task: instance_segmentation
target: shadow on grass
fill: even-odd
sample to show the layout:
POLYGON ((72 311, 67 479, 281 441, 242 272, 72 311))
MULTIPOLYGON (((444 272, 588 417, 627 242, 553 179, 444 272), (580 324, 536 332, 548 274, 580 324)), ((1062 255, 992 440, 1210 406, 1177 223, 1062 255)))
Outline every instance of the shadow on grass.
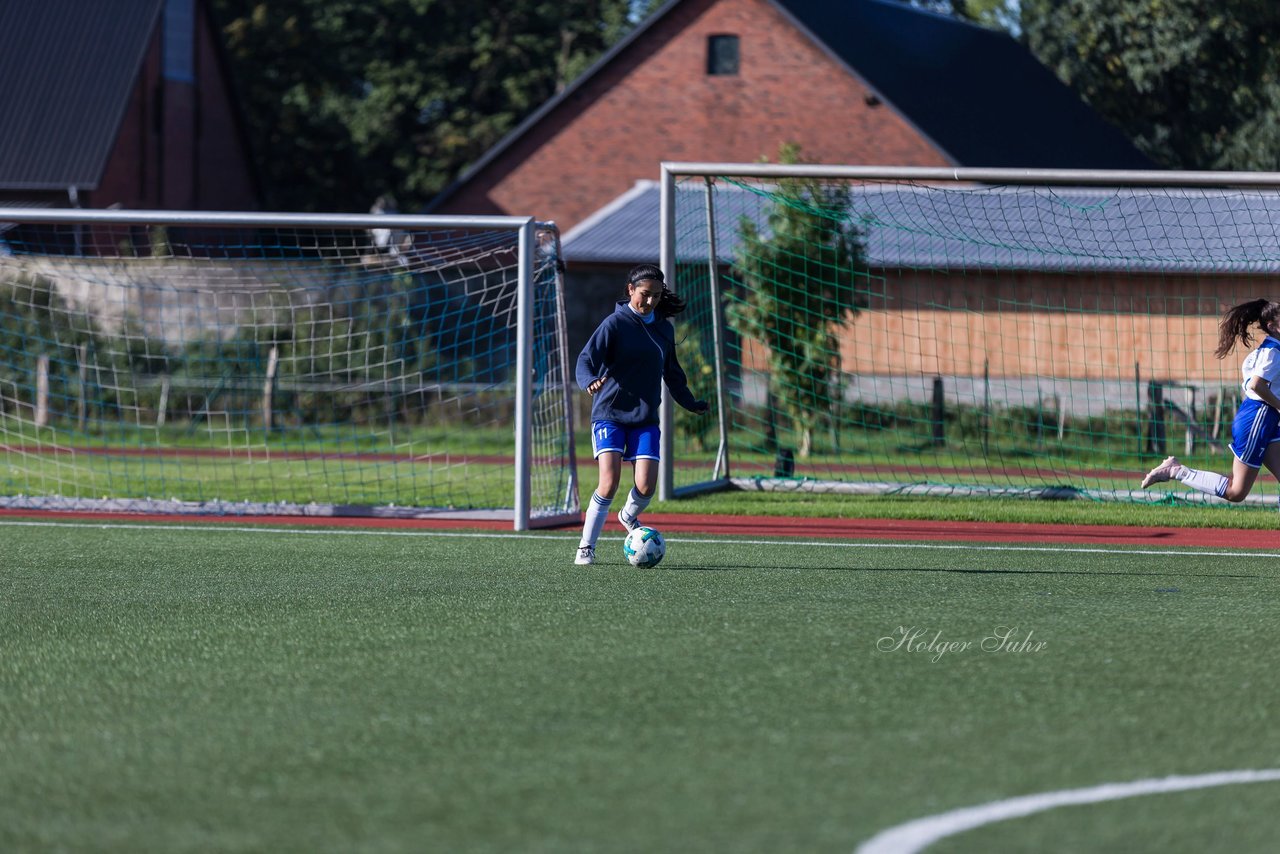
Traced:
POLYGON ((970 569, 946 567, 841 567, 775 564, 744 567, 718 566, 680 566, 660 567, 655 571, 688 572, 776 570, 781 571, 812 571, 896 573, 920 572, 927 573, 946 573, 972 575, 1019 575, 1107 577, 1162 577, 1228 579, 1257 579, 1263 577, 1258 574, 1161 572, 1061 570, 1024 568, 1020 569, 970 569))

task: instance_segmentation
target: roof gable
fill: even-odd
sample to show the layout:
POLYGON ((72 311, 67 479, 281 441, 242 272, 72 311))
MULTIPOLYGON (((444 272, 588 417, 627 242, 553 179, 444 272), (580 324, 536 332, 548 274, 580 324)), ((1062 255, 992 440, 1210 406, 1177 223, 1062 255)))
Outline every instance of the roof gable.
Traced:
MULTIPOLYGON (((1148 169, 1157 168, 1127 138, 1097 115, 1020 44, 1006 34, 888 0, 763 0, 847 73, 860 82, 957 167, 1148 169)), ((581 107, 580 96, 632 47, 641 48, 690 0, 669 0, 556 97, 547 101, 482 156, 430 203, 428 210, 438 208, 492 167, 502 172, 503 157, 547 121, 555 121, 561 105, 581 107)), ((684 154, 657 152, 658 159, 690 159, 684 154)))
POLYGON ((0 4, 0 115, 5 116, 5 132, 0 137, 0 187, 11 189, 64 189, 69 187, 96 188, 118 133, 140 67, 163 7, 163 0, 26 0, 0 4))
POLYGON ((1120 131, 1103 120, 1022 45, 1007 34, 889 0, 772 0, 783 12, 954 159, 956 164, 965 167, 1148 169, 1155 167, 1120 131))

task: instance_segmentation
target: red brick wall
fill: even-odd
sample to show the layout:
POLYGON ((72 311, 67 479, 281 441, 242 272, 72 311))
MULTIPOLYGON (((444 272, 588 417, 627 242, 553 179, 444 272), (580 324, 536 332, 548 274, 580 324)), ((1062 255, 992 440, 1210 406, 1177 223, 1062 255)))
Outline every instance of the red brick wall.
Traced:
POLYGON ((80 202, 85 207, 104 208, 114 204, 133 209, 255 210, 258 206, 248 153, 241 143, 235 115, 205 15, 196 14, 196 85, 161 79, 161 28, 158 24, 138 76, 99 187, 80 202))
POLYGON ((691 0, 673 10, 444 203, 440 213, 532 215, 556 221, 564 231, 631 187, 637 179, 656 179, 662 160, 752 162, 764 157, 775 160, 781 143, 798 142, 806 159, 822 163, 951 166, 945 156, 888 106, 868 103, 868 89, 764 0, 691 0), (711 76, 706 73, 707 38, 714 34, 739 35, 740 74, 734 76, 711 76))
POLYGON ((196 70, 199 90, 193 96, 198 99, 198 119, 193 180, 196 206, 203 210, 258 210, 258 192, 248 148, 243 139, 229 84, 219 63, 220 59, 206 15, 198 15, 196 70))
POLYGON ((157 105, 155 90, 160 68, 160 53, 159 36, 154 36, 140 69, 99 186, 80 202, 84 207, 105 208, 116 205, 129 209, 147 209, 159 207, 158 137, 155 126, 157 105))

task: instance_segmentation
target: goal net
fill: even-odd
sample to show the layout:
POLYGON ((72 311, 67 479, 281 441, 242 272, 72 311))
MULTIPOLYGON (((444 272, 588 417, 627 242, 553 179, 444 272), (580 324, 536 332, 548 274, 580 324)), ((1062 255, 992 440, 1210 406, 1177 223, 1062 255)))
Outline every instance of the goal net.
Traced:
POLYGON ((160 213, 10 210, 0 212, 0 507, 174 513, 414 516, 511 519, 517 529, 578 519, 559 238, 553 226, 519 218, 160 213))
MULTIPOLYGON (((712 164, 663 164, 663 258, 691 305, 676 321, 685 371, 715 390, 713 411, 702 417, 664 409, 679 459, 660 478, 664 497, 723 487, 944 496, 1019 496, 1132 500, 1215 500, 1173 484, 1143 492, 1139 480, 1164 455, 1176 454, 1191 466, 1229 472, 1231 421, 1240 397, 1240 363, 1249 348, 1215 359, 1219 320, 1226 307, 1272 293, 1280 258, 1280 188, 1274 175, 910 169, 712 164)), ((1275 502, 1275 484, 1259 485, 1250 502, 1275 502)))

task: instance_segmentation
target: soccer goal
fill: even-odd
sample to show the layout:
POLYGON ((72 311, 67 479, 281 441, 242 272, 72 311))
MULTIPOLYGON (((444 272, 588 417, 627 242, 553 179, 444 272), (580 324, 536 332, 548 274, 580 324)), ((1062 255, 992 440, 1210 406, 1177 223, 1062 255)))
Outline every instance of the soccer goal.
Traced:
POLYGON ((561 256, 556 227, 518 217, 356 216, 8 209, 0 212, 0 443, 4 455, 0 507, 173 513, 345 515, 511 519, 516 530, 580 519, 575 475, 561 256))
MULTIPOLYGON (((829 167, 802 165, 666 163, 661 180, 662 260, 691 306, 675 320, 683 365, 714 409, 700 418, 664 405, 664 452, 658 492, 663 499, 718 488, 924 495, 1171 500, 1171 492, 1136 488, 1152 462, 1174 452, 1196 467, 1229 471, 1231 422, 1240 394, 1240 350, 1221 361, 1213 357, 1221 314, 1231 304, 1274 294, 1280 263, 1280 174, 829 167)), ((1275 501, 1274 483, 1254 490, 1252 502, 1275 501)), ((1199 501, 1201 494, 1177 489, 1178 500, 1199 501)))

